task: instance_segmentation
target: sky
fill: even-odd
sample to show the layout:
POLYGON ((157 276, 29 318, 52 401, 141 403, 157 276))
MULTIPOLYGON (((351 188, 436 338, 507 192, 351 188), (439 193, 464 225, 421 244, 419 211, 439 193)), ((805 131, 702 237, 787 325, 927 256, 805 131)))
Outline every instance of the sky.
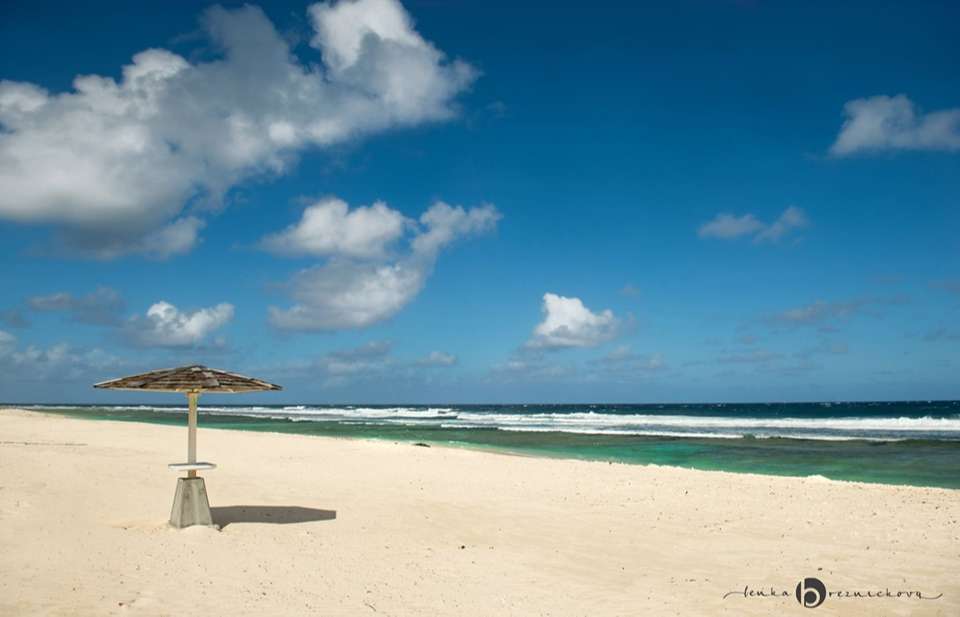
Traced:
POLYGON ((603 4, 344 0, 315 3, 98 2, 91 6, 34 0, 0 6, 0 402, 122 402, 175 400, 167 396, 94 391, 93 382, 151 369, 197 363, 246 373, 284 385, 284 392, 211 399, 234 403, 470 403, 709 402, 960 399, 960 10, 955 3, 696 2, 603 4))

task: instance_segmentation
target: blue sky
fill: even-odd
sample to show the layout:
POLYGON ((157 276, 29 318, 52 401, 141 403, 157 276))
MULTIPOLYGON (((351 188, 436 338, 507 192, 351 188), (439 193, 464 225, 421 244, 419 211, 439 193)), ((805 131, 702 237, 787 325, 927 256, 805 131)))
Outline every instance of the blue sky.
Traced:
POLYGON ((271 379, 287 387, 281 395, 228 399, 290 402, 630 402, 960 398, 960 87, 954 58, 960 57, 960 11, 949 3, 827 6, 751 2, 675 3, 671 6, 412 2, 345 0, 335 3, 272 2, 261 6, 102 2, 96 10, 46 1, 5 5, 0 26, 0 318, 0 401, 131 401, 131 395, 91 391, 89 383, 123 374, 196 361, 271 379))

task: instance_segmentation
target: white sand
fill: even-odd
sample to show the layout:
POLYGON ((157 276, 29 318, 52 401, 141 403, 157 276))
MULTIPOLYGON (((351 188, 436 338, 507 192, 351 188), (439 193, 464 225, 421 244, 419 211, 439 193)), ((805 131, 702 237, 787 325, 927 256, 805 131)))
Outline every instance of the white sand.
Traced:
POLYGON ((233 522, 221 529, 195 528, 179 531, 166 526, 176 481, 164 465, 184 458, 186 428, 82 420, 4 409, 0 413, 0 615, 474 615, 479 616, 728 615, 960 615, 960 491, 875 485, 508 456, 457 449, 353 440, 204 429, 201 421, 199 453, 221 467, 205 474, 212 506, 260 506, 259 510, 218 510, 214 516, 271 521, 293 517, 319 519, 293 523, 233 522), (722 597, 745 587, 793 591, 802 577, 819 577, 830 590, 915 590, 944 596, 938 600, 829 598, 811 613, 792 598, 722 597))

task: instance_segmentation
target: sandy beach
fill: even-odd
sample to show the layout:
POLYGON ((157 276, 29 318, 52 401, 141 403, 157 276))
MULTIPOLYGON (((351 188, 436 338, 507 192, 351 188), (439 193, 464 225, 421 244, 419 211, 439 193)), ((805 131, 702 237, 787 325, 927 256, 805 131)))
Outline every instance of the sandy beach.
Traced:
POLYGON ((802 578, 818 578, 829 592, 892 592, 879 598, 828 596, 815 615, 960 615, 960 491, 878 485, 513 456, 434 446, 210 429, 200 431, 200 457, 220 465, 205 475, 219 530, 197 527, 178 531, 166 525, 176 480, 165 464, 182 460, 186 429, 135 423, 78 420, 33 412, 0 409, 0 615, 745 615, 806 614, 792 594, 802 578), (921 592, 927 598, 896 596, 897 591, 921 592))

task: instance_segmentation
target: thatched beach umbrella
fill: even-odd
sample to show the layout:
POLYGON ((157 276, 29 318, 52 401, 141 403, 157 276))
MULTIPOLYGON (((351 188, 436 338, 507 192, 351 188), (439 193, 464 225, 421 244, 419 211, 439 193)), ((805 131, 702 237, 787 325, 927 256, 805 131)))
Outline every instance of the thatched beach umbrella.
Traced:
POLYGON ((172 369, 163 369, 97 383, 94 388, 134 391, 177 392, 186 394, 188 399, 188 455, 186 463, 169 464, 170 469, 187 472, 187 477, 179 479, 170 522, 178 528, 198 524, 212 525, 212 521, 203 477, 197 477, 197 470, 215 469, 214 463, 196 461, 197 403, 200 394, 205 392, 220 393, 236 393, 275 390, 282 390, 280 386, 246 376, 198 365, 191 365, 172 369))

